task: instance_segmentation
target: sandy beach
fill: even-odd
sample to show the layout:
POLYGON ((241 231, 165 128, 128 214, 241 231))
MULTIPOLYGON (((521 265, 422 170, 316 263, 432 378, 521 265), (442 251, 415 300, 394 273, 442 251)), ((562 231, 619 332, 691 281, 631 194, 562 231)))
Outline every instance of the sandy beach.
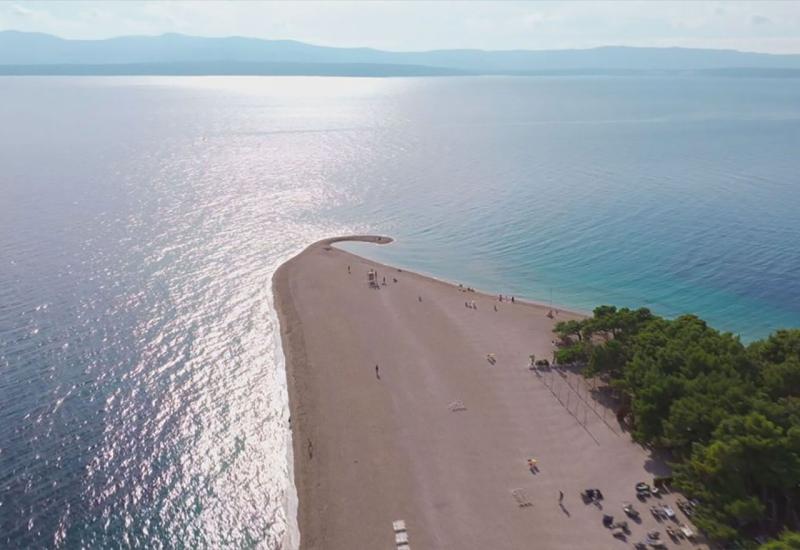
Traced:
MULTIPOLYGON (((630 439, 616 421, 613 411, 600 404, 579 375, 549 369, 541 372, 528 369, 530 354, 552 360, 553 323, 580 316, 562 310, 551 320, 547 306, 498 300, 498 296, 463 290, 456 285, 372 262, 334 247, 334 238, 311 246, 277 270, 273 283, 286 356, 301 548, 336 550, 396 548, 393 521, 404 520, 411 549, 629 549, 651 529, 657 529, 669 548, 701 548, 688 540, 670 541, 664 526, 688 522, 675 505, 676 494, 641 502, 636 499, 634 485, 666 472, 663 464, 630 439), (603 513, 628 521, 632 532, 627 542, 616 539, 602 523, 603 513), (679 521, 657 521, 648 510, 654 504, 671 504, 679 521), (580 491, 597 487, 605 494, 602 507, 582 502, 580 491), (641 514, 641 524, 626 518, 621 506, 630 501, 641 514), (368 286, 368 270, 377 270, 378 288, 368 286), (531 472, 527 460, 535 457, 539 471, 531 472)), ((349 237, 358 240, 388 244, 387 237, 349 237)))

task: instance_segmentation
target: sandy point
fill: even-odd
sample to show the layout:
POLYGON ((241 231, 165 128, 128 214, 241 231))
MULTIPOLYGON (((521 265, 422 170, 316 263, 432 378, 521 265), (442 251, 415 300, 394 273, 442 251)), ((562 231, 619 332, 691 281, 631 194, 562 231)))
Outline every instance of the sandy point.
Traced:
POLYGON ((392 238, 368 235, 333 238, 315 243, 277 269, 273 282, 286 358, 301 549, 407 548, 418 549, 615 549, 629 547, 656 529, 668 547, 685 548, 705 546, 667 537, 666 526, 691 525, 676 507, 677 494, 637 501, 634 485, 668 472, 662 461, 632 441, 587 382, 568 370, 530 370, 530 356, 552 359, 554 322, 581 317, 564 309, 551 317, 547 306, 515 300, 514 304, 490 295, 362 258, 333 246, 345 240, 389 244, 392 238), (602 521, 604 513, 629 524, 628 540, 616 539, 602 521), (605 497, 601 503, 585 504, 579 493, 587 488, 599 488, 605 497), (670 505, 677 515, 675 521, 654 518, 649 507, 670 505), (623 505, 631 502, 642 515, 638 522, 624 515, 623 505), (396 521, 404 521, 404 529, 395 533, 396 521))

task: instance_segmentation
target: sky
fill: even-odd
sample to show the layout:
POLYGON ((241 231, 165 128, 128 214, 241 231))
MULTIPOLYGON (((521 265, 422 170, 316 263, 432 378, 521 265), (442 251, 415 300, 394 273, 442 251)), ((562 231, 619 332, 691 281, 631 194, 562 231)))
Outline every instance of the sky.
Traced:
POLYGON ((800 53, 800 0, 789 1, 589 2, 332 2, 275 2, 159 1, 129 0, 122 2, 0 0, 0 28, 48 33, 67 38, 94 39, 125 35, 151 35, 173 32, 202 36, 245 36, 269 39, 290 39, 328 46, 364 46, 390 50, 413 51, 448 48, 513 49, 544 49, 585 48, 605 45, 698 47, 776 53, 800 53))

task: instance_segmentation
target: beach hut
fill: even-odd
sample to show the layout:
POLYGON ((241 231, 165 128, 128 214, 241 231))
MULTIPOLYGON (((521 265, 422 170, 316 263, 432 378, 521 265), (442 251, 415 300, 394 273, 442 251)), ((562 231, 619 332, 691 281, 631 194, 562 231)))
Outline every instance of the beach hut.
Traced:
POLYGON ((368 283, 370 287, 379 287, 378 280, 378 275, 376 271, 372 269, 370 269, 367 274, 368 283))

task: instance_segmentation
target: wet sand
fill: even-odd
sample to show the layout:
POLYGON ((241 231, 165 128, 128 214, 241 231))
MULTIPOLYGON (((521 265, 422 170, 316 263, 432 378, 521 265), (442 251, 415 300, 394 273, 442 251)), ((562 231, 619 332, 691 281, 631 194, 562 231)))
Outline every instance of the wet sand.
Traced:
POLYGON ((630 547, 650 529, 658 529, 670 549, 698 547, 684 540, 674 544, 648 510, 651 504, 671 503, 681 522, 686 521, 671 495, 641 503, 635 499, 634 484, 666 472, 665 467, 621 430, 612 411, 595 400, 586 382, 573 373, 529 370, 529 355, 552 359, 553 323, 581 316, 563 310, 552 320, 545 305, 499 302, 496 296, 464 291, 455 285, 372 262, 332 246, 333 241, 351 239, 388 244, 387 237, 352 237, 316 243, 278 269, 273 281, 286 359, 293 442, 295 480, 299 499, 298 519, 302 549, 346 550, 396 547, 392 521, 405 520, 411 549, 614 549, 630 547), (626 543, 616 539, 602 524, 603 512, 628 522, 633 532, 626 543), (589 486, 601 489, 605 497, 601 508, 583 503, 578 493, 589 486), (642 514, 641 525, 625 517, 622 503, 631 501, 642 514), (367 271, 378 271, 379 290, 368 287, 367 271), (535 457, 539 470, 531 473, 526 460, 535 457), (477 310, 464 306, 474 300, 477 310), (531 504, 520 507, 518 498, 531 504), (494 365, 486 356, 494 353, 494 365))

